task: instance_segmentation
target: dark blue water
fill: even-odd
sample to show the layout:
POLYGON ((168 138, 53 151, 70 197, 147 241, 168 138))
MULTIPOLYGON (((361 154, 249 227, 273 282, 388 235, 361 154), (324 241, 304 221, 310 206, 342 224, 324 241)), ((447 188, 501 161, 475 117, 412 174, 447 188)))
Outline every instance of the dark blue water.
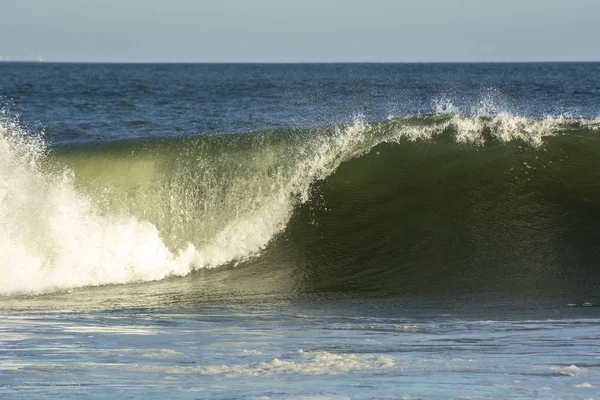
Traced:
POLYGON ((200 65, 190 64, 67 64, 1 63, 0 68, 0 92, 5 102, 21 113, 24 122, 44 128, 51 143, 94 140, 110 140, 134 137, 192 135, 210 132, 226 133, 259 131, 268 129, 301 128, 328 125, 351 121, 353 117, 360 114, 370 121, 380 121, 390 117, 434 113, 437 106, 450 102, 463 113, 503 112, 530 117, 566 115, 598 118, 598 97, 600 93, 600 63, 482 64, 209 64, 200 65))

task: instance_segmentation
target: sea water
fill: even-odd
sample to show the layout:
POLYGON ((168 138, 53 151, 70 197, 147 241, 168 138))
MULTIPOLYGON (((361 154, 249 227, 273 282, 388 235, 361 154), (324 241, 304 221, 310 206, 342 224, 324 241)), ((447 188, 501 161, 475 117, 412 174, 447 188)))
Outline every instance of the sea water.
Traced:
POLYGON ((508 303, 485 307, 468 303, 448 305, 415 305, 410 302, 376 300, 354 301, 330 299, 276 304, 220 305, 179 308, 128 308, 77 311, 67 310, 4 312, 2 328, 2 398, 136 398, 251 398, 256 399, 313 398, 595 398, 600 383, 598 318, 595 310, 538 304, 528 309, 508 303))
POLYGON ((599 132, 600 64, 328 64, 252 65, 51 64, 1 63, 0 90, 3 106, 0 121, 0 398, 249 398, 253 399, 506 398, 596 398, 600 385, 599 312, 600 197, 599 132))

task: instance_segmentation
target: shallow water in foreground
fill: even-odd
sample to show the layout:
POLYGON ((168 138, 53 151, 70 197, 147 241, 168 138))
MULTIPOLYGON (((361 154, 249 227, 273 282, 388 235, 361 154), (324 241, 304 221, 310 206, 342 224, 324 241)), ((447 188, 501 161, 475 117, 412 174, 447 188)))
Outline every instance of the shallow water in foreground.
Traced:
POLYGON ((600 393, 600 164, 600 63, 478 64, 141 65, 1 63, 0 68, 0 399, 385 399, 506 398, 589 399, 600 393))
POLYGON ((594 398, 600 386, 600 320, 597 307, 589 304, 566 305, 555 302, 495 302, 481 303, 435 300, 347 299, 244 301, 237 305, 209 304, 186 308, 127 308, 89 311, 66 301, 62 305, 73 309, 60 311, 27 309, 2 311, 0 334, 0 396, 4 399, 31 398, 74 398, 222 399, 241 398, 258 399, 319 398, 385 399, 408 398, 547 398, 551 399, 594 398))

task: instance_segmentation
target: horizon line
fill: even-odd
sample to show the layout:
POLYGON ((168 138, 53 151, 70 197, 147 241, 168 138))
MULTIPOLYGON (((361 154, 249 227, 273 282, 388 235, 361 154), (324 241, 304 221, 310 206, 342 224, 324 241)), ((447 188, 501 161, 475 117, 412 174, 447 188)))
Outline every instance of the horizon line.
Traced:
POLYGON ((213 64, 217 65, 222 64, 240 64, 253 65, 310 64, 526 64, 559 63, 599 63, 600 59, 596 60, 524 60, 516 61, 494 60, 468 61, 455 60, 451 61, 113 61, 55 60, 17 59, 8 60, 0 58, 0 64, 21 63, 44 64, 213 64))

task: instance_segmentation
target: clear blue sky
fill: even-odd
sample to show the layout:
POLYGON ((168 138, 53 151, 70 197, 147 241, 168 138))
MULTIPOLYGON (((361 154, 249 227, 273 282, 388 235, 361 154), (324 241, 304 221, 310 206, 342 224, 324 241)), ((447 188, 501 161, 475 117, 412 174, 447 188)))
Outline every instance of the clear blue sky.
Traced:
POLYGON ((167 62, 336 62, 361 61, 371 62, 472 61, 600 61, 600 0, 267 0, 0 0, 0 56, 34 60, 40 53, 48 61, 167 62))

